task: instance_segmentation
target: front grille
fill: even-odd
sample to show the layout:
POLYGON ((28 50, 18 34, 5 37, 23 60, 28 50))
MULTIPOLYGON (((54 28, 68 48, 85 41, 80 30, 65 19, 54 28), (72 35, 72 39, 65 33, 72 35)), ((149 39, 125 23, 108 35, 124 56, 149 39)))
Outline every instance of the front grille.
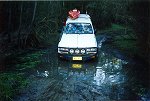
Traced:
POLYGON ((97 48, 58 48, 58 52, 62 54, 76 55, 89 55, 92 54, 90 55, 95 54, 97 53, 97 48))

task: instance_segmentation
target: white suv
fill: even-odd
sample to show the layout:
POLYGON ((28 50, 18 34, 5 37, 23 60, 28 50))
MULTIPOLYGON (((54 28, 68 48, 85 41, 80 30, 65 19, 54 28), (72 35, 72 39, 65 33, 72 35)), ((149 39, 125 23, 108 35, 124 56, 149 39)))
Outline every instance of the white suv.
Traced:
POLYGON ((97 44, 96 38, 94 32, 94 31, 90 17, 88 14, 80 14, 78 18, 74 19, 74 20, 68 17, 66 24, 63 29, 62 33, 58 46, 58 53, 59 57, 64 58, 70 60, 82 60, 82 61, 96 58, 97 56, 98 49, 97 44))

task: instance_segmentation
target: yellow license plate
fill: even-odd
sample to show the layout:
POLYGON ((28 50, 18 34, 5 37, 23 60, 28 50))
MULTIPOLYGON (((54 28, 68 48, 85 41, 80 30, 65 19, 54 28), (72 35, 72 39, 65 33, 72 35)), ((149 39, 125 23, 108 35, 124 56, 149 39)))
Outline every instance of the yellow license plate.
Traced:
POLYGON ((82 60, 82 57, 73 57, 73 60, 82 60))
POLYGON ((82 65, 80 64, 72 64, 72 68, 82 68, 82 65))

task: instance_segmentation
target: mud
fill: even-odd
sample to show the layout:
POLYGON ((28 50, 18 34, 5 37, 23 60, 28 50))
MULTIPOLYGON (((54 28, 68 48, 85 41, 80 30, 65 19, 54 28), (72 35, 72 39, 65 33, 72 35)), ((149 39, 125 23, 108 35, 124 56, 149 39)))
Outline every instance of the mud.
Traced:
MULTIPOLYGON (((104 43, 105 38, 102 36, 98 38, 99 46, 99 56, 97 60, 95 61, 81 62, 77 62, 61 60, 57 58, 57 46, 50 47, 50 48, 46 50, 48 52, 42 56, 40 58, 42 62, 38 65, 38 67, 34 69, 30 69, 28 72, 28 79, 30 83, 29 83, 28 87, 24 89, 21 93, 14 98, 14 101, 100 101, 121 100, 139 100, 146 101, 150 100, 148 83, 149 83, 147 79, 144 83, 138 78, 137 79, 137 75, 141 75, 141 79, 142 78, 146 71, 141 73, 142 74, 137 73, 136 68, 134 71, 133 69, 135 65, 136 62, 134 62, 127 58, 117 51, 112 54, 113 52, 108 51, 104 48, 102 46, 103 41, 104 43), (121 58, 119 57, 117 56, 121 56, 121 58)), ((139 66, 138 68, 143 68, 139 66)))

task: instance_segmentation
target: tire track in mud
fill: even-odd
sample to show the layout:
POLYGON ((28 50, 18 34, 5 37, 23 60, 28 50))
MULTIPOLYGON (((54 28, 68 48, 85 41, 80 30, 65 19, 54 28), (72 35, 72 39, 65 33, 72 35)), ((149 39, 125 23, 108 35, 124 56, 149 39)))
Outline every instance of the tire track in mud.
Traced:
MULTIPOLYGON (((73 74, 69 76, 62 78, 64 77, 60 77, 58 78, 53 76, 49 81, 50 81, 50 83, 46 85, 46 86, 41 93, 37 95, 40 96, 35 99, 38 101, 76 101, 74 100, 78 101, 82 100, 83 101, 98 101, 98 99, 94 97, 98 95, 92 91, 93 87, 88 84, 90 82, 85 83, 84 84, 82 80, 76 80, 76 74, 73 74), (51 80, 52 79, 54 80, 51 80), (59 80, 60 79, 62 80, 59 80)), ((52 54, 56 56, 57 58, 57 54, 52 52, 53 53, 48 52, 48 54, 46 54, 43 56, 42 57, 43 60, 42 64, 47 65, 47 64, 51 66, 51 71, 55 72, 59 65, 64 63, 61 60, 58 64, 58 60, 52 57, 51 58, 52 54)), ((86 73, 84 76, 86 77, 86 73)), ((54 74, 53 72, 52 74, 54 74)))
MULTIPOLYGON (((95 64, 93 63, 85 65, 86 66, 82 69, 72 69, 70 66, 71 63, 67 61, 59 61, 57 57, 57 55, 56 48, 51 48, 45 51, 47 53, 40 57, 42 62, 37 68, 38 72, 38 76, 36 72, 34 73, 33 74, 30 79, 31 83, 27 89, 27 91, 25 95, 23 95, 26 100, 24 101, 81 101, 79 100, 86 101, 94 101, 109 100, 109 97, 105 97, 105 94, 98 92, 103 90, 96 89, 99 87, 92 83, 93 81, 94 76, 95 72, 95 64), (45 72, 43 71, 48 71, 48 76, 43 76, 45 72), (61 66, 64 65, 64 67, 61 66)), ((20 100, 16 100, 18 101, 22 101, 23 97, 20 97, 20 100)))

